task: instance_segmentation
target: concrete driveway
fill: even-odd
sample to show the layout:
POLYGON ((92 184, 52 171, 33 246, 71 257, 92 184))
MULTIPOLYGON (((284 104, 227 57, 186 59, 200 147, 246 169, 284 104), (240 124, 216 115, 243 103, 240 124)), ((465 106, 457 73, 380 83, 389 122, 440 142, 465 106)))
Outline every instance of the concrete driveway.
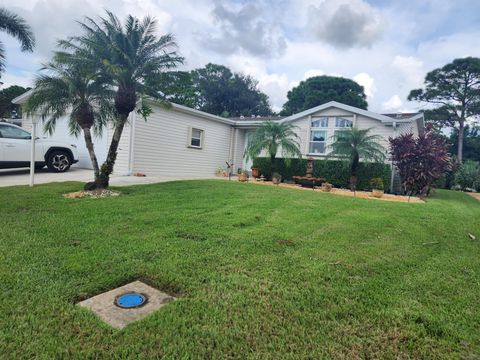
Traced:
MULTIPOLYGON (((75 181, 85 182, 93 180, 93 171, 88 169, 84 169, 73 167, 70 170, 64 173, 52 173, 45 169, 40 170, 35 172, 35 184, 40 184, 56 182, 75 181)), ((189 180, 200 179, 193 177, 169 177, 165 176, 155 177, 141 177, 129 176, 111 175, 110 186, 123 186, 144 184, 148 184, 179 180, 189 180)), ((23 168, 21 169, 0 169, 0 187, 23 185, 29 185, 29 168, 23 168)), ((215 178, 214 176, 207 179, 215 178)))

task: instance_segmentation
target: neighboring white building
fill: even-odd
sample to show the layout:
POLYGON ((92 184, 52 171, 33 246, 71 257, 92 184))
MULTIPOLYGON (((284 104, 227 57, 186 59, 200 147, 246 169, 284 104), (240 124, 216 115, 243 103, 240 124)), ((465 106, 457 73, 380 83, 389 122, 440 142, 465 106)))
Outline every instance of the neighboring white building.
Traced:
MULTIPOLYGON (((264 120, 291 122, 297 126, 302 155, 321 158, 326 156, 335 133, 352 126, 360 128, 372 128, 372 132, 381 136, 383 145, 388 149, 388 138, 397 136, 402 133, 411 132, 417 135, 423 128, 423 114, 393 114, 383 115, 335 102, 330 102, 284 118, 224 118, 176 104, 167 109, 152 101, 152 113, 146 121, 138 114, 133 113, 124 129, 119 146, 114 172, 123 175, 128 175, 138 172, 144 173, 148 176, 168 176, 211 177, 219 167, 225 168, 227 161, 232 162, 235 169, 242 168, 250 170, 251 163, 245 159, 244 152, 249 137, 264 120)), ((78 166, 89 167, 89 159, 82 137, 75 139, 69 135, 64 121, 60 119, 57 124, 57 129, 51 137, 76 144, 79 150, 81 160, 78 166)), ((95 139, 95 149, 100 162, 104 161, 113 130, 108 129, 103 136, 95 139)), ((27 99, 23 95, 13 101, 20 104, 27 99)), ((26 119, 23 126, 28 129, 31 125, 31 120, 26 119)))

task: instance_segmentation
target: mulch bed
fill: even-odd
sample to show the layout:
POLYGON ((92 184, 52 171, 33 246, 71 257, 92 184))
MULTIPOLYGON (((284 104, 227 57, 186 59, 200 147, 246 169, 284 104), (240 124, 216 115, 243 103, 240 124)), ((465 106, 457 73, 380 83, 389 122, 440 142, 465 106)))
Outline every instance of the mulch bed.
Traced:
POLYGON ((62 195, 66 198, 72 199, 83 198, 103 198, 107 197, 118 196, 121 194, 120 192, 106 189, 102 189, 98 190, 86 191, 81 191, 69 193, 62 195))
MULTIPOLYGON (((411 197, 399 195, 385 194, 380 198, 373 197, 371 192, 361 191, 356 191, 355 193, 349 190, 345 189, 333 188, 330 192, 331 194, 361 198, 386 201, 399 202, 424 203, 424 201, 418 197, 411 197)), ((294 189, 310 191, 312 192, 312 188, 308 188, 302 187, 298 185, 292 184, 287 184, 283 183, 276 185, 271 182, 267 181, 249 181, 249 183, 274 186, 278 187, 294 189)), ((313 189, 313 191, 318 192, 322 192, 319 188, 313 189)))

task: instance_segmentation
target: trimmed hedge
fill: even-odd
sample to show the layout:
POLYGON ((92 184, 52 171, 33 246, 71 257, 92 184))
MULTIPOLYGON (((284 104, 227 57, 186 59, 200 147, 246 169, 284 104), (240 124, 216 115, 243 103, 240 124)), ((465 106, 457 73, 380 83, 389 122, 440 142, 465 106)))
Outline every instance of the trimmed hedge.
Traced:
MULTIPOLYGON (((314 160, 313 169, 313 177, 324 177, 328 183, 332 183, 335 187, 342 188, 349 188, 350 178, 350 166, 348 161, 330 160, 314 160)), ((370 181, 373 178, 382 178, 384 183, 385 190, 388 191, 390 188, 391 170, 390 165, 381 163, 367 163, 363 162, 359 164, 357 184, 358 190, 371 190, 370 181)), ((284 180, 292 180, 292 176, 305 176, 307 159, 291 159, 288 166, 283 158, 276 158, 276 171, 281 174, 284 180)), ((259 168, 261 174, 269 178, 271 174, 270 158, 259 157, 254 159, 253 166, 259 168)))

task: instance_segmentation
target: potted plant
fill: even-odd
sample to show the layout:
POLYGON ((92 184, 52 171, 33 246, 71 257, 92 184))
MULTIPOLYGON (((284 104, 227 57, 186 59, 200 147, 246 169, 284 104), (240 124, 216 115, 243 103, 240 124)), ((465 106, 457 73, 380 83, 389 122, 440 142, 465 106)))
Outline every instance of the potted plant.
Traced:
POLYGON ((381 198, 383 196, 384 192, 384 186, 383 179, 381 178, 372 178, 370 182, 370 184, 372 188, 372 196, 377 198, 381 198))
POLYGON ((280 184, 282 179, 282 176, 278 173, 273 173, 272 178, 272 183, 276 185, 280 184))
POLYGON ((242 170, 242 171, 238 173, 238 180, 242 182, 244 182, 248 181, 248 175, 246 171, 242 170))
POLYGON ((253 167, 251 169, 252 173, 252 177, 257 178, 261 175, 260 174, 259 168, 253 167))
POLYGON ((324 192, 330 192, 332 188, 333 187, 331 183, 325 182, 321 184, 321 190, 324 192))

